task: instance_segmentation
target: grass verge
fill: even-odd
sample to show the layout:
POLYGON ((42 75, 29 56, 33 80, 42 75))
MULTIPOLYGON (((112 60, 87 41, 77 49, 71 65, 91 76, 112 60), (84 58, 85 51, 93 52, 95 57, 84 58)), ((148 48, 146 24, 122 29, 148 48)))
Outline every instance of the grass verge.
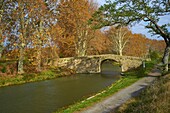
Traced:
POLYGON ((43 71, 39 73, 26 73, 22 75, 10 76, 0 76, 0 87, 12 85, 22 84, 32 82, 40 81, 44 80, 53 79, 59 77, 71 75, 73 72, 71 70, 65 69, 53 69, 55 68, 52 69, 43 71))
POLYGON ((141 93, 141 95, 128 101, 128 102, 124 104, 119 108, 118 113, 170 113, 170 74, 168 75, 165 76, 167 77, 162 77, 158 79, 158 80, 154 82, 154 84, 149 87, 141 93))
POLYGON ((113 84, 109 87, 108 87, 103 91, 99 93, 98 93, 95 95, 83 100, 76 103, 67 107, 68 108, 63 108, 55 112, 58 113, 73 113, 73 112, 82 110, 82 109, 92 105, 93 104, 100 101, 106 97, 107 97, 114 94, 115 93, 124 88, 131 85, 132 84, 148 74, 148 72, 150 72, 154 65, 154 63, 152 62, 147 62, 146 64, 146 68, 144 69, 141 67, 137 68, 139 69, 132 70, 128 72, 125 73, 125 74, 120 80, 113 84))

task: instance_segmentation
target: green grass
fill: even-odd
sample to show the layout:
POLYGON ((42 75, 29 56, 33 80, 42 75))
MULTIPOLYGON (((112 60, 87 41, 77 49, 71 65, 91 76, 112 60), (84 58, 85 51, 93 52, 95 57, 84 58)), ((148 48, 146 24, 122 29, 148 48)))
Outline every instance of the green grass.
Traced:
POLYGON ((55 112, 58 113, 73 113, 73 112, 82 110, 82 109, 92 105, 97 102, 98 102, 107 97, 114 94, 115 93, 124 88, 128 86, 129 86, 143 77, 146 76, 149 71, 153 68, 154 64, 153 62, 147 62, 146 64, 146 68, 144 69, 141 67, 137 68, 139 69, 132 70, 128 72, 125 73, 125 77, 124 75, 120 80, 113 84, 109 87, 107 87, 104 91, 97 93, 97 94, 90 97, 86 99, 80 101, 76 103, 65 108, 59 109, 59 110, 55 112))
POLYGON ((170 113, 170 75, 166 75, 166 77, 162 77, 158 79, 158 80, 154 82, 154 84, 150 86, 150 87, 143 91, 139 97, 134 98, 130 100, 122 106, 121 106, 117 112, 120 113, 170 113))
POLYGON ((69 70, 64 70, 66 69, 60 70, 61 69, 55 70, 57 69, 53 69, 49 70, 46 70, 39 73, 27 73, 22 75, 10 76, 1 76, 0 79, 0 87, 6 86, 13 85, 21 84, 31 82, 40 81, 44 80, 51 79, 64 76, 70 75, 73 73, 69 70))

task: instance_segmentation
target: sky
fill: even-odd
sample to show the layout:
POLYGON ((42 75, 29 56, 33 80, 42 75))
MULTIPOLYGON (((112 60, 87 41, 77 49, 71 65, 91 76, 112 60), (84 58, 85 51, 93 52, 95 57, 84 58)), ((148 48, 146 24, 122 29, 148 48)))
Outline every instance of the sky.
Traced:
MULTIPOLYGON (((149 32, 148 34, 148 29, 147 29, 143 26, 147 24, 143 22, 139 22, 141 23, 136 24, 129 29, 131 29, 133 33, 139 33, 144 35, 148 38, 153 39, 163 40, 164 39, 160 37, 160 38, 155 37, 157 36, 152 36, 149 32)), ((159 24, 161 25, 169 22, 170 24, 170 15, 166 16, 165 15, 162 19, 161 17, 159 24)), ((106 4, 105 0, 96 0, 96 3, 97 1, 99 5, 103 5, 105 2, 106 4)))

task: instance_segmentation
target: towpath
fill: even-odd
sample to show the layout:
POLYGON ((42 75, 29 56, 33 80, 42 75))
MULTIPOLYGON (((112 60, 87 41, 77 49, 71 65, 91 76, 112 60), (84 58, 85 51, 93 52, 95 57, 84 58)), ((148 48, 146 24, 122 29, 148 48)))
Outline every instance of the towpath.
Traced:
POLYGON ((97 103, 90 107, 83 110, 84 111, 78 112, 81 113, 112 113, 120 106, 124 103, 131 98, 136 96, 143 90, 148 86, 153 83, 154 80, 156 80, 157 76, 161 76, 161 71, 155 68, 155 69, 152 70, 151 73, 148 74, 148 76, 141 79, 130 86, 127 87, 123 89, 111 96, 98 103, 97 103))

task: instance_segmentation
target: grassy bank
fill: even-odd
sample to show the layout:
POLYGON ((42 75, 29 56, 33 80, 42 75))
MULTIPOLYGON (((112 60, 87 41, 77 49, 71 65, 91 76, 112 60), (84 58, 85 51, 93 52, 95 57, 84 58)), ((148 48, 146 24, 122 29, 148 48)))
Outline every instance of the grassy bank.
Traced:
POLYGON ((92 105, 93 104, 99 101, 100 101, 106 97, 107 97, 114 94, 115 93, 124 88, 132 84, 140 79, 145 76, 147 76, 148 72, 153 68, 154 64, 153 62, 147 62, 146 64, 146 68, 144 69, 141 67, 137 68, 139 69, 132 70, 128 72, 126 72, 124 76, 118 81, 111 86, 107 88, 103 91, 98 93, 97 94, 90 97, 86 99, 80 101, 74 104, 69 106, 66 108, 61 109, 56 112, 57 113, 73 113, 73 112, 82 110, 82 109, 92 105))
POLYGON ((52 69, 45 70, 39 73, 26 73, 22 75, 10 76, 0 76, 0 87, 12 85, 22 84, 25 83, 32 82, 45 80, 52 79, 59 77, 71 75, 73 72, 73 71, 66 69, 60 69, 50 68, 52 69))
POLYGON ((140 96, 132 99, 119 108, 118 113, 169 113, 170 111, 170 75, 165 76, 167 77, 162 77, 158 79, 155 83, 145 90, 144 90, 140 96))

